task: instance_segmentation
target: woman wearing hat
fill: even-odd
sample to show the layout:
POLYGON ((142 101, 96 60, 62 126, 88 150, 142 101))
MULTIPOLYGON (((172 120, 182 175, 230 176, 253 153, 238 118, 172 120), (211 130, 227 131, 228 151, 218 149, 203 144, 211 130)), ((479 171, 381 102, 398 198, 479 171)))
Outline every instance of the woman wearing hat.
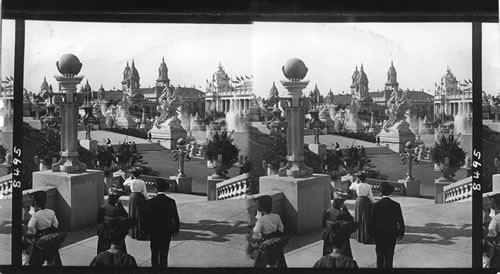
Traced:
POLYGON ((272 206, 272 197, 267 195, 257 198, 258 211, 262 214, 258 218, 253 230, 253 239, 259 241, 259 252, 255 260, 254 267, 274 267, 285 268, 287 267, 283 249, 287 243, 287 239, 283 237, 284 226, 279 215, 271 212, 272 206))
POLYGON ((31 252, 28 264, 31 266, 42 266, 46 260, 49 265, 62 266, 62 264, 59 252, 59 244, 50 248, 46 249, 42 251, 37 243, 42 236, 54 233, 57 233, 58 224, 59 224, 54 211, 50 209, 45 208, 47 199, 46 191, 37 191, 29 194, 32 199, 32 205, 35 211, 28 222, 26 236, 27 241, 31 244, 31 252))
POLYGON ((129 198, 129 211, 128 216, 135 219, 136 221, 135 225, 132 227, 130 236, 134 239, 141 240, 145 238, 144 225, 144 213, 145 205, 148 194, 145 182, 139 178, 141 172, 137 167, 131 171, 131 176, 122 184, 125 186, 130 186, 131 194, 129 198))
POLYGON ((122 244, 129 230, 134 224, 134 219, 130 218, 116 218, 109 221, 110 237, 110 248, 100 253, 94 258, 90 264, 90 266, 105 267, 138 267, 134 257, 128 254, 123 248, 122 244))
MULTIPOLYGON (((113 186, 109 190, 107 201, 98 211, 97 218, 98 227, 97 232, 98 237, 97 250, 97 254, 109 249, 111 246, 111 232, 110 221, 121 218, 127 218, 128 214, 119 200, 119 197, 125 193, 122 190, 113 186)), ((123 240, 123 250, 127 251, 126 250, 125 242, 123 240)))
POLYGON ((327 234, 328 240, 332 245, 332 249, 329 254, 325 255, 316 262, 313 266, 313 268, 358 268, 356 261, 352 257, 345 254, 344 249, 346 251, 345 244, 349 242, 350 235, 358 229, 358 224, 354 222, 344 221, 338 221, 333 223, 329 224, 329 233, 327 234))
MULTIPOLYGON (((334 247, 333 243, 330 240, 329 233, 331 233, 330 226, 332 224, 340 221, 351 222, 355 221, 345 205, 345 201, 351 197, 348 194, 339 189, 334 192, 332 207, 324 211, 322 222, 322 225, 324 229, 323 236, 324 243, 323 248, 323 257, 331 253, 334 247)), ((343 248, 342 253, 347 256, 352 257, 352 252, 350 242, 348 237, 345 244, 343 244, 343 248)))
POLYGON ((372 243, 368 234, 369 218, 372 204, 375 202, 371 187, 369 184, 365 183, 366 177, 367 177, 365 173, 359 174, 357 180, 348 188, 351 190, 356 190, 357 198, 355 204, 355 215, 354 219, 359 225, 359 229, 355 233, 355 237, 358 242, 366 244, 372 243))

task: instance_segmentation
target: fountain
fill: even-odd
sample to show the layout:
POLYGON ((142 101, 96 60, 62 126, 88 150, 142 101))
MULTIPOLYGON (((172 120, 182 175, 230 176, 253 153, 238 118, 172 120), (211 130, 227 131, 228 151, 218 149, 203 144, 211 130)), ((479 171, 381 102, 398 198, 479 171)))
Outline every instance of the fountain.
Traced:
POLYGON ((226 114, 226 128, 228 131, 243 132, 245 129, 245 122, 241 115, 241 109, 236 103, 236 94, 235 94, 230 105, 229 111, 226 114))
POLYGON ((125 93, 122 98, 122 99, 118 104, 118 111, 115 124, 120 127, 127 128, 134 128, 136 127, 136 123, 132 118, 130 114, 129 110, 131 103, 130 98, 129 100, 129 95, 125 93))
MULTIPOLYGON (((472 155, 472 119, 469 117, 467 117, 467 113, 464 110, 462 106, 458 111, 457 115, 455 115, 453 124, 454 126, 453 132, 456 135, 460 134, 460 142, 463 149, 471 155, 472 155)), ((461 105, 464 106, 464 104, 461 105)))

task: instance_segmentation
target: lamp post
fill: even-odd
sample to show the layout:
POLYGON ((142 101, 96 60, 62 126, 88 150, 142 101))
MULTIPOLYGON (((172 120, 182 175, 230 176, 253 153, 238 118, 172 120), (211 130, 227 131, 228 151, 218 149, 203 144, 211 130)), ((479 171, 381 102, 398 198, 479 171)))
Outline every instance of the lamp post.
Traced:
POLYGON ((178 162, 178 172, 177 177, 186 177, 185 173, 184 172, 184 162, 186 161, 190 161, 191 159, 189 155, 189 153, 186 148, 186 140, 183 138, 179 138, 176 145, 177 149, 172 150, 173 155, 172 156, 173 160, 178 162))
POLYGON ((78 113, 78 109, 76 91, 76 86, 80 83, 83 78, 82 76, 77 76, 81 69, 82 65, 78 58, 72 54, 64 54, 56 64, 58 69, 61 74, 56 76, 55 77, 64 95, 65 101, 60 103, 61 113, 61 159, 52 166, 52 171, 56 172, 77 173, 86 171, 86 165, 78 160, 78 140, 77 135, 78 113))
POLYGON ((287 61, 282 70, 287 80, 281 80, 281 84, 288 90, 288 98, 284 98, 281 102, 286 114, 287 128, 287 163, 283 168, 279 169, 279 176, 285 176, 297 178, 311 177, 313 173, 312 169, 304 164, 304 129, 305 111, 309 106, 310 100, 306 97, 302 97, 302 90, 307 87, 309 81, 302 80, 306 76, 308 69, 300 59, 293 58, 287 61))
POLYGON ((406 175, 405 180, 410 181, 414 180, 414 179, 412 175, 412 165, 414 164, 418 164, 418 160, 416 157, 415 153, 413 152, 415 148, 415 143, 410 141, 405 144, 405 153, 401 153, 401 163, 405 165, 406 165, 406 175))

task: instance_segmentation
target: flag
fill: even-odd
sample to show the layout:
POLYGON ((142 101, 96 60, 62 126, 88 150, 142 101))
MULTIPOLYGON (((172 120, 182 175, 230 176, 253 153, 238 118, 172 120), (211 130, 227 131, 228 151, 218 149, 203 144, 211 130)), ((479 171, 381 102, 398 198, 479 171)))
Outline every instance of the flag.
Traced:
POLYGON ((246 79, 251 79, 249 77, 245 75, 246 79))
POLYGON ((469 84, 472 84, 472 82, 469 78, 469 84))

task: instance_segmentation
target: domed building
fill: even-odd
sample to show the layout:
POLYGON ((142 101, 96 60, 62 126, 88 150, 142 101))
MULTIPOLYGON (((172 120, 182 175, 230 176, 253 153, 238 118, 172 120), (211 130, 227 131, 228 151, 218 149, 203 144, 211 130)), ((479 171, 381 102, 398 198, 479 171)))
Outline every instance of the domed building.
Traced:
POLYGON ((236 76, 231 78, 225 71, 222 65, 220 63, 218 69, 213 75, 211 79, 206 80, 207 84, 205 96, 205 110, 207 114, 215 112, 219 112, 225 113, 233 109, 239 111, 241 116, 248 118, 251 116, 259 117, 256 111, 254 116, 252 113, 254 108, 257 112, 256 103, 252 87, 252 80, 253 76, 236 76))
POLYGON ((443 120, 452 119, 450 116, 455 116, 461 113, 465 114, 468 118, 472 117, 472 81, 463 80, 464 83, 459 83, 449 66, 445 75, 441 77, 440 83, 436 83, 435 86, 436 86, 434 100, 434 114, 443 120))

